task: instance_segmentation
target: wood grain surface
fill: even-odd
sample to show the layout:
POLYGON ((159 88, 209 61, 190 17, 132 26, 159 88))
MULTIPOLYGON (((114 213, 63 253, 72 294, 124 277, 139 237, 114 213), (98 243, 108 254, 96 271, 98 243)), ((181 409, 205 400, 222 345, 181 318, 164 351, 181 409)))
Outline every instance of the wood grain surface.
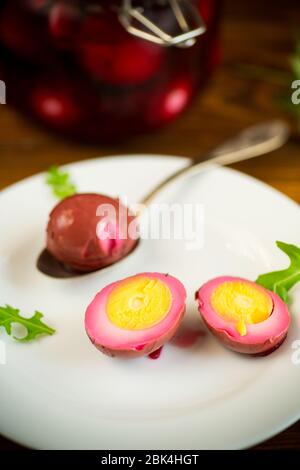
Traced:
MULTIPOLYGON (((86 146, 63 141, 34 126, 8 106, 0 105, 0 189, 25 177, 44 170, 54 163, 58 165, 104 155, 138 153, 174 154, 200 158, 202 154, 226 138, 233 135, 246 126, 275 117, 291 119, 278 105, 278 98, 284 91, 283 87, 274 83, 274 73, 266 73, 266 77, 262 79, 253 78, 252 73, 245 72, 243 64, 274 68, 288 68, 290 55, 294 44, 295 33, 300 33, 300 15, 299 0, 276 0, 263 2, 259 0, 243 1, 229 0, 225 3, 222 33, 223 62, 204 93, 198 97, 186 113, 177 121, 165 129, 157 133, 138 137, 126 143, 116 143, 112 146, 86 146)), ((278 189, 296 201, 300 203, 300 135, 295 124, 290 120, 293 130, 293 135, 290 141, 284 148, 261 158, 235 165, 238 170, 254 176, 278 189)), ((257 449, 300 449, 300 421, 290 428, 268 441, 258 446, 257 449)), ((22 449, 17 445, 0 437, 0 449, 22 449)))

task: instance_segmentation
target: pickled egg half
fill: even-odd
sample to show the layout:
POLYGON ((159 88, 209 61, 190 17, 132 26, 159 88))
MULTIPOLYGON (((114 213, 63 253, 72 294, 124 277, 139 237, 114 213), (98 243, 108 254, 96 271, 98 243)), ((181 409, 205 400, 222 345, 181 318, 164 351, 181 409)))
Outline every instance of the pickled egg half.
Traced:
POLYGON ((211 280, 204 284, 196 293, 199 311, 205 323, 214 336, 220 340, 225 346, 237 352, 255 355, 266 355, 279 347, 286 338, 290 322, 290 314, 286 305, 279 296, 255 283, 245 279, 236 277, 223 276, 211 280))
POLYGON ((101 351, 110 356, 117 356, 136 357, 150 354, 172 338, 178 328, 185 311, 186 292, 184 287, 180 281, 170 275, 157 273, 142 273, 108 285, 97 294, 87 309, 85 319, 85 326, 87 334, 94 345, 101 351))

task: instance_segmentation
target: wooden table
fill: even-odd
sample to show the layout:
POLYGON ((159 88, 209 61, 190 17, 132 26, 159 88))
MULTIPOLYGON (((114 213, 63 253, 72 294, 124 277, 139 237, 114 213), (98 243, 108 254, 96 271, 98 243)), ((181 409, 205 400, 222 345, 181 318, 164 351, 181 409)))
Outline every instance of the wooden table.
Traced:
MULTIPOLYGON (((100 146, 89 147, 60 140, 35 127, 7 106, 0 106, 0 189, 27 176, 46 169, 53 164, 62 164, 98 156, 113 154, 142 153, 173 154, 189 156, 200 155, 229 136, 233 135, 245 126, 275 117, 286 117, 283 111, 278 107, 276 98, 283 89, 272 83, 274 74, 268 74, 267 81, 254 78, 240 69, 239 63, 248 63, 271 67, 287 67, 289 55, 293 46, 293 29, 300 20, 298 0, 273 0, 272 4, 258 0, 246 1, 227 0, 222 34, 223 54, 223 63, 204 95, 200 96, 182 118, 167 128, 153 135, 141 136, 128 142, 108 147, 100 146)), ((234 166, 239 170, 254 176, 268 183, 300 203, 300 139, 295 127, 292 139, 284 148, 262 158, 248 161, 234 166)), ((257 447, 261 449, 286 448, 300 448, 300 421, 286 431, 257 447)), ((0 449, 17 449, 20 447, 0 437, 0 449)))

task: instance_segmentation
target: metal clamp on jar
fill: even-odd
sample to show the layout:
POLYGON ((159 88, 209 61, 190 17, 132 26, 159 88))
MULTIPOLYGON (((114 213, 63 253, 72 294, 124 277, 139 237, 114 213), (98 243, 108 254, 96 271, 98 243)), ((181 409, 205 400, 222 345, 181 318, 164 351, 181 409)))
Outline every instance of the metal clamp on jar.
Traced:
MULTIPOLYGON (((206 28, 199 12, 192 3, 186 0, 173 0, 155 1, 158 7, 166 7, 170 9, 176 20, 180 32, 173 34, 166 31, 151 19, 151 11, 149 14, 149 1, 147 7, 146 2, 139 2, 140 6, 132 0, 124 0, 123 6, 120 16, 120 20, 129 33, 141 38, 163 46, 168 46, 189 47, 195 44, 195 38, 206 32, 206 28)), ((153 7, 153 1, 151 7, 153 7)))

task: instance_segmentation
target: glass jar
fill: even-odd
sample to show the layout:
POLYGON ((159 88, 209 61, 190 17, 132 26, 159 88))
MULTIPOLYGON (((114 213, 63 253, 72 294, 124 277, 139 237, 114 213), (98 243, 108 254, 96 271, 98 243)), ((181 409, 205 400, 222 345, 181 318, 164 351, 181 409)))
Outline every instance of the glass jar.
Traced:
POLYGON ((92 142, 111 142, 162 126, 177 117, 191 101, 195 93, 207 80, 218 58, 218 24, 220 8, 220 0, 13 0, 4 0, 0 9, 0 78, 6 82, 7 101, 32 118, 56 132, 75 139, 92 142))

